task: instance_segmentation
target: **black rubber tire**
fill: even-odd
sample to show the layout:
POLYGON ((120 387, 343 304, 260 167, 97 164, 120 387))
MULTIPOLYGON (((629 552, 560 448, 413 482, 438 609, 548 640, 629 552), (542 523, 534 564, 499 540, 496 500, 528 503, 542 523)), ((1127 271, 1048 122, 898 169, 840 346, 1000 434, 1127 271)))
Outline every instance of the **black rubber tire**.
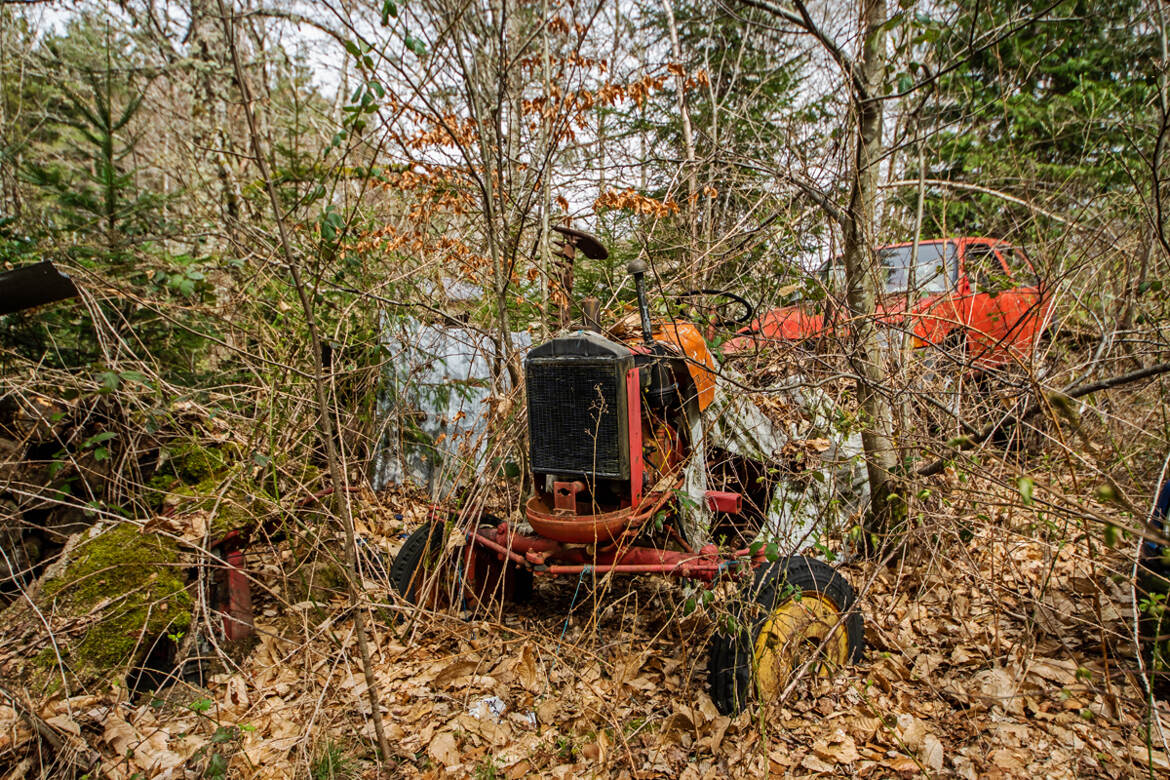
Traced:
MULTIPOLYGON (((437 560, 443 549, 444 527, 440 522, 418 527, 405 541, 391 566, 389 577, 391 585, 395 591, 411 604, 417 603, 415 588, 421 577, 417 572, 423 559, 437 560)), ((468 590, 475 595, 485 594, 488 599, 500 592, 499 577, 506 577, 502 593, 506 602, 524 603, 530 600, 533 592, 533 574, 530 570, 514 565, 506 565, 485 554, 477 559, 473 556, 478 565, 464 575, 474 581, 468 583, 468 590)), ((477 600, 469 596, 467 600, 473 607, 477 600)))
POLYGON ((1138 604, 1151 601, 1160 606, 1155 610, 1139 610, 1138 635, 1139 645, 1147 671, 1156 693, 1164 695, 1170 686, 1170 627, 1170 614, 1167 610, 1167 599, 1170 595, 1170 568, 1158 558, 1147 554, 1143 543, 1143 554, 1138 569, 1136 584, 1138 604))
POLYGON ((442 551, 444 527, 440 522, 423 525, 413 531, 404 543, 392 563, 389 575, 390 582, 395 591, 411 604, 416 603, 414 588, 417 582, 416 572, 424 558, 424 553, 433 558, 442 551))
POLYGON ((725 715, 735 715, 756 699, 753 665, 756 638, 771 612, 786 602, 793 591, 815 592, 830 601, 845 618, 842 628, 847 636, 847 663, 857 663, 865 648, 863 619, 855 607, 855 594, 847 580, 829 565, 818 560, 799 556, 793 556, 760 567, 743 595, 743 599, 733 612, 738 629, 730 633, 718 632, 712 639, 708 667, 711 696, 717 708, 725 715))

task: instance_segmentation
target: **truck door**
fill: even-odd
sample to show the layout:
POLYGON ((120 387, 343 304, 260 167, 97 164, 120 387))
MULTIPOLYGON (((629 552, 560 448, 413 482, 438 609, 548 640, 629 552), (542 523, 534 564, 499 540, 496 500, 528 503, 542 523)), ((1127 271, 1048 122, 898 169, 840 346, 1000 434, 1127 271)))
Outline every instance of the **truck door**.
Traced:
POLYGON ((998 251, 991 244, 972 244, 967 247, 966 267, 971 289, 968 334, 968 351, 973 362, 986 366, 993 366, 1021 360, 1027 355, 1033 331, 1028 328, 1028 313, 1033 310, 1037 297, 1035 288, 1020 288, 1010 269, 998 251))

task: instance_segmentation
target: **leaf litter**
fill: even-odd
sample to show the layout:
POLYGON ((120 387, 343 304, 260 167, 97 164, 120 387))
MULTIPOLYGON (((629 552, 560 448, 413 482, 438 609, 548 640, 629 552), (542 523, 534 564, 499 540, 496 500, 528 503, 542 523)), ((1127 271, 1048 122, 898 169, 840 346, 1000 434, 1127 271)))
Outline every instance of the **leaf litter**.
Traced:
MULTIPOLYGON (((968 778, 1165 776, 1170 766, 1158 738, 1146 743, 1146 711, 1131 672, 1126 588, 1087 573, 1088 539, 1058 549, 997 517, 947 549, 918 546, 889 569, 862 562, 845 568, 853 583, 872 582, 863 599, 868 649, 861 663, 832 677, 804 679, 791 698, 730 717, 719 713, 706 692, 706 642, 712 630, 711 609, 683 616, 683 586, 662 578, 539 581, 533 603, 497 609, 494 615, 413 613, 372 573, 365 580, 373 621, 372 651, 384 722, 393 753, 379 769, 373 751, 373 727, 349 609, 342 593, 295 603, 266 596, 256 600, 258 643, 237 663, 196 686, 182 683, 132 702, 124 689, 53 698, 35 705, 36 716, 77 751, 98 750, 102 775, 111 778, 237 777, 262 779, 306 776, 328 746, 345 757, 343 777, 675 777, 693 780, 730 776, 955 776, 968 778)), ((419 512, 405 495, 360 498, 360 525, 367 543, 391 555, 419 512)), ((18 709, 0 705, 0 758, 17 778, 39 736, 18 709)), ((274 593, 280 593, 280 549, 253 551, 255 575, 274 593)))

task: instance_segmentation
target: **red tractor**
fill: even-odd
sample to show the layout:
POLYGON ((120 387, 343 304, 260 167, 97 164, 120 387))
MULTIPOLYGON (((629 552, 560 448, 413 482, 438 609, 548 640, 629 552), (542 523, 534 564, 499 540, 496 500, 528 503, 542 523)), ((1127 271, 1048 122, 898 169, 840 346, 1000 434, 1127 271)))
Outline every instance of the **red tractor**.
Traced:
MULTIPOLYGON (((596 574, 662 574, 700 582, 712 588, 721 578, 734 577, 745 581, 746 595, 732 608, 731 628, 714 636, 710 652, 709 677, 713 699, 723 713, 737 712, 754 699, 765 701, 781 694, 797 669, 823 674, 859 659, 864 645, 863 625, 852 588, 843 576, 820 560, 798 556, 777 559, 762 542, 724 552, 711 541, 712 519, 737 515, 744 507, 740 493, 706 490, 703 415, 715 397, 718 375, 715 361, 699 329, 687 322, 651 321, 644 281, 647 266, 637 259, 629 264, 638 297, 640 333, 623 341, 594 329, 565 332, 531 349, 524 360, 532 492, 524 507, 524 520, 511 523, 489 517, 434 519, 412 532, 391 566, 390 579, 397 591, 410 602, 435 607, 462 603, 472 607, 523 598, 531 592, 534 577, 580 577, 596 574)), ((591 235, 563 227, 569 258, 577 251, 592 259, 607 258, 607 250, 591 235)))

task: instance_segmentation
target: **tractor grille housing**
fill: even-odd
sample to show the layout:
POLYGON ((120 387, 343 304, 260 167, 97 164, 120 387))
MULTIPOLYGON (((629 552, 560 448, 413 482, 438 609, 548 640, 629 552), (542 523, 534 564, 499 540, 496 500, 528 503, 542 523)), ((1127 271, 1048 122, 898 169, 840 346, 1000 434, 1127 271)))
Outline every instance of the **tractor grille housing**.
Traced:
POLYGON ((630 350, 593 333, 579 332, 569 336, 555 339, 533 349, 525 360, 531 462, 534 473, 591 479, 630 479, 630 463, 626 374, 634 365, 630 350))

